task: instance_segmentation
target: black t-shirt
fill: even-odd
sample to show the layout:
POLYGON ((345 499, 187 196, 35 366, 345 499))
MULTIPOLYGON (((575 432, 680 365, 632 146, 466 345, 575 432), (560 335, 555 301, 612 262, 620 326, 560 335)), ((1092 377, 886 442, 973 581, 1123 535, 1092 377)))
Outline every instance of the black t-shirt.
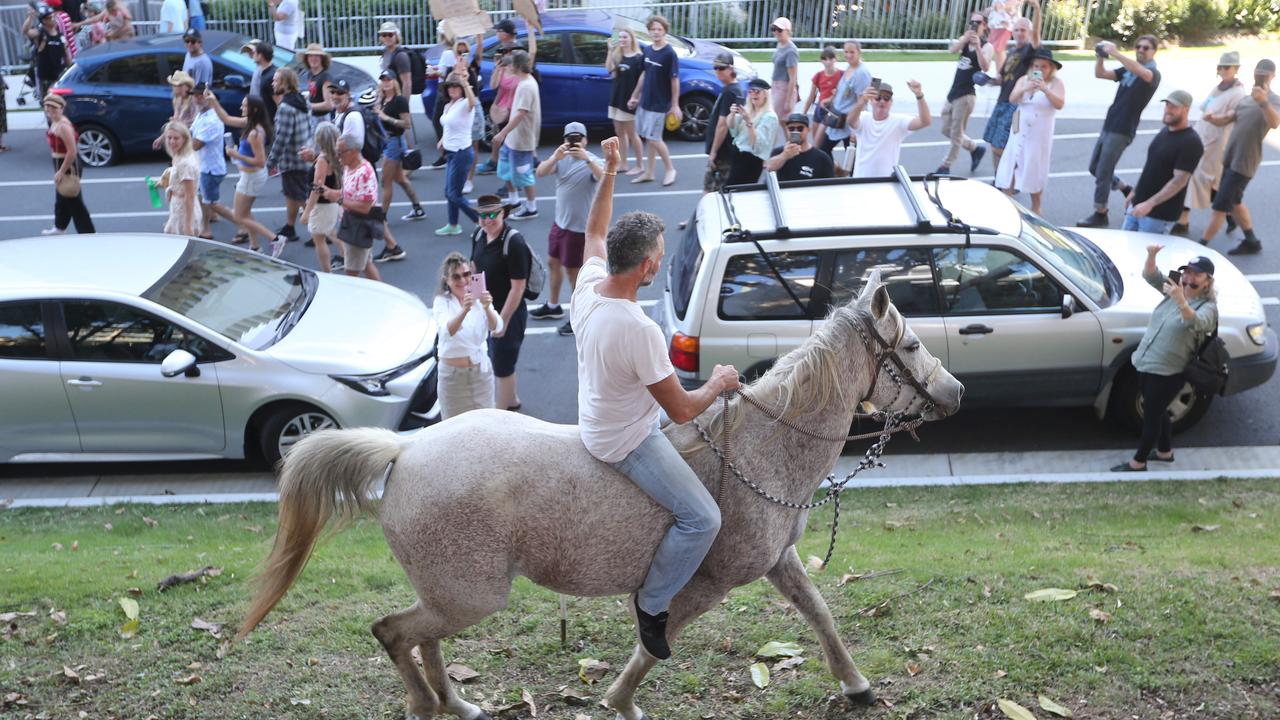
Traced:
POLYGON ((481 229, 477 228, 471 259, 475 266, 476 271, 485 273, 486 288, 491 294, 494 307, 498 309, 503 307, 511 290, 512 280, 527 280, 532 260, 530 251, 523 237, 518 231, 507 227, 505 231, 509 235, 508 254, 504 256, 502 235, 492 242, 487 242, 489 236, 481 229))
POLYGON ((634 112, 628 106, 628 102, 644 69, 644 57, 642 52, 629 56, 623 56, 617 65, 613 77, 610 102, 610 106, 627 112, 634 112))
MULTIPOLYGON (((801 152, 786 162, 776 173, 778 181, 829 178, 834 177, 834 166, 831 157, 814 146, 809 149, 801 152)), ((781 153, 782 149, 778 148, 772 153, 776 156, 781 153)))
MULTIPOLYGON (((382 112, 391 118, 399 120, 401 115, 410 112, 409 104, 407 98, 402 95, 397 95, 384 104, 382 112)), ((402 137, 406 129, 387 123, 382 123, 388 136, 402 137)))
MULTIPOLYGON (((1150 143, 1146 163, 1134 189, 1133 204, 1141 203, 1154 195, 1173 177, 1174 171, 1179 170, 1191 173, 1195 170, 1203 154, 1203 145, 1198 133, 1189 127, 1178 131, 1172 131, 1165 126, 1150 143)), ((1149 217, 1161 220, 1176 221, 1180 215, 1187 190, 1185 185, 1177 194, 1154 208, 1149 217)))
MULTIPOLYGON (((947 96, 947 101, 949 102, 968 95, 976 95, 973 74, 981 68, 977 52, 973 50, 970 44, 966 43, 959 55, 952 86, 947 96)), ((985 37, 980 41, 985 43, 985 37)))
POLYGON ((42 42, 37 53, 37 70, 42 81, 47 85, 51 85, 59 76, 66 65, 66 46, 65 37, 59 28, 48 32, 41 24, 40 30, 42 42))
POLYGON ((1115 98, 1107 113, 1102 131, 1124 134, 1131 138, 1135 136, 1142 112, 1154 95, 1161 81, 1161 75, 1152 62, 1153 77, 1150 83, 1142 80, 1122 66, 1114 71, 1118 85, 1115 98))
POLYGON ((998 102, 1007 103, 1017 81, 1026 74, 1032 63, 1032 59, 1036 48, 1029 42, 1020 48, 1014 47, 1009 47, 1006 54, 1005 61, 1001 69, 1001 87, 998 102))
POLYGON ((67 13, 73 23, 77 23, 83 21, 82 5, 83 7, 83 0, 63 0, 62 6, 62 10, 67 13))
POLYGON ((260 85, 260 96, 267 108, 269 116, 274 119, 277 109, 277 105, 274 95, 273 82, 276 69, 274 65, 267 65, 262 71, 260 85))
MULTIPOLYGON (((329 70, 324 70, 320 74, 312 76, 308 72, 305 79, 309 100, 312 105, 323 103, 326 99, 323 92, 324 85, 332 80, 329 70)), ((312 115, 319 117, 324 117, 328 115, 330 111, 317 111, 313 110, 312 115)))
MULTIPOLYGON (((724 86, 715 103, 709 116, 704 141, 704 152, 710 154, 714 139, 715 131, 719 118, 729 116, 732 105, 737 104, 742 106, 746 105, 741 83, 734 81, 724 86)), ((720 146, 719 157, 722 161, 733 154, 732 140, 727 133, 720 146)))

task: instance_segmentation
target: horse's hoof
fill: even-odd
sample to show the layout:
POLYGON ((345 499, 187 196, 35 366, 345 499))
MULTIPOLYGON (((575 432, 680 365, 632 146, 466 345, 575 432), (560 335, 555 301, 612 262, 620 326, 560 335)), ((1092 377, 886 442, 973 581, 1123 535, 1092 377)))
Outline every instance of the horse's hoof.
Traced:
POLYGON ((852 705, 862 707, 869 707, 876 704, 877 698, 872 688, 868 688, 860 693, 849 693, 845 695, 847 699, 852 705))

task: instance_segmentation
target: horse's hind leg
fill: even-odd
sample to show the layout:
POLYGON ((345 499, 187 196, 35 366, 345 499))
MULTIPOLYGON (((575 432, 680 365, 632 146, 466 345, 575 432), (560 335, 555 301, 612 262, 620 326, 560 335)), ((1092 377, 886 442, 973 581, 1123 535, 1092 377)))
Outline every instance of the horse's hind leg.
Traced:
POLYGON ((850 702, 859 705, 870 705, 875 703, 875 696, 869 682, 856 668, 848 651, 840 640, 829 608, 806 573, 794 545, 781 555, 779 562, 766 574, 769 580, 796 608, 818 635, 830 672, 840 681, 842 692, 850 702))
POLYGON ((395 665, 406 687, 409 717, 415 720, 429 720, 439 711, 441 703, 436 693, 429 685, 412 656, 413 647, 427 640, 423 633, 429 633, 434 619, 419 601, 405 611, 384 616, 373 625, 372 632, 382 645, 395 665))
POLYGON ((491 720, 489 715, 476 706, 461 699, 453 688, 447 673, 439 639, 432 639, 418 645, 427 679, 443 704, 443 710, 466 720, 491 720))

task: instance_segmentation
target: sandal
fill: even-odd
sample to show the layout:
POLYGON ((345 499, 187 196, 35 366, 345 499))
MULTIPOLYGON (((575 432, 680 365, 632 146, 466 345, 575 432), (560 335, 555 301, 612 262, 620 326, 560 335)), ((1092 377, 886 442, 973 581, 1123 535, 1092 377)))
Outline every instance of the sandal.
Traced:
POLYGON ((237 233, 232 240, 232 244, 243 244, 249 241, 249 235, 246 233, 237 233))
POLYGON ((1170 463, 1175 462, 1175 455, 1171 452, 1168 458, 1159 457, 1158 451, 1153 450, 1149 454, 1147 459, 1149 463, 1150 461, 1170 463))
POLYGON ((513 412, 518 412, 522 406, 521 402, 514 405, 507 407, 505 410, 513 412))

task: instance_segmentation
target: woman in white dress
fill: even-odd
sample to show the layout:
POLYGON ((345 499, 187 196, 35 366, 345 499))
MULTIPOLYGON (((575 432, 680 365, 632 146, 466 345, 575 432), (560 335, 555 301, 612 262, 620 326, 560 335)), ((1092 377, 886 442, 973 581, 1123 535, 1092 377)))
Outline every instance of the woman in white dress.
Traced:
POLYGON ((491 294, 484 289, 483 280, 474 284, 472 264, 460 253, 454 250, 443 260, 439 288, 433 304, 433 313, 438 329, 438 350, 440 361, 438 380, 438 393, 443 421, 473 409, 494 407, 495 380, 487 349, 487 341, 491 333, 500 332, 503 328, 502 318, 493 306, 491 294))
POLYGON ((165 149, 172 159, 172 165, 162 175, 160 184, 165 188, 169 201, 169 214, 162 232, 193 237, 202 224, 201 207, 197 197, 197 186, 200 174, 199 160, 193 149, 191 134, 186 125, 178 121, 170 121, 165 127, 162 138, 165 149))
POLYGON ((1031 197, 1031 211, 1040 213, 1042 195, 1048 180, 1056 114, 1065 104, 1065 85, 1055 74, 1062 66, 1047 48, 1040 48, 1034 54, 1031 69, 1016 83, 1009 100, 1018 107, 1008 144, 999 164, 996 176, 996 186, 1011 195, 1016 191, 1028 192, 1031 197))
POLYGON ((1209 93, 1200 108, 1202 113, 1194 128, 1202 141, 1204 152, 1198 165, 1192 176, 1186 198, 1188 206, 1184 207, 1181 217, 1171 230, 1171 234, 1184 235, 1189 234, 1189 217, 1191 209, 1206 209, 1210 207, 1221 174, 1223 153, 1235 118, 1236 107, 1249 94, 1247 88, 1236 78, 1240 63, 1239 52, 1224 52, 1217 67, 1217 73, 1220 80, 1209 93))

